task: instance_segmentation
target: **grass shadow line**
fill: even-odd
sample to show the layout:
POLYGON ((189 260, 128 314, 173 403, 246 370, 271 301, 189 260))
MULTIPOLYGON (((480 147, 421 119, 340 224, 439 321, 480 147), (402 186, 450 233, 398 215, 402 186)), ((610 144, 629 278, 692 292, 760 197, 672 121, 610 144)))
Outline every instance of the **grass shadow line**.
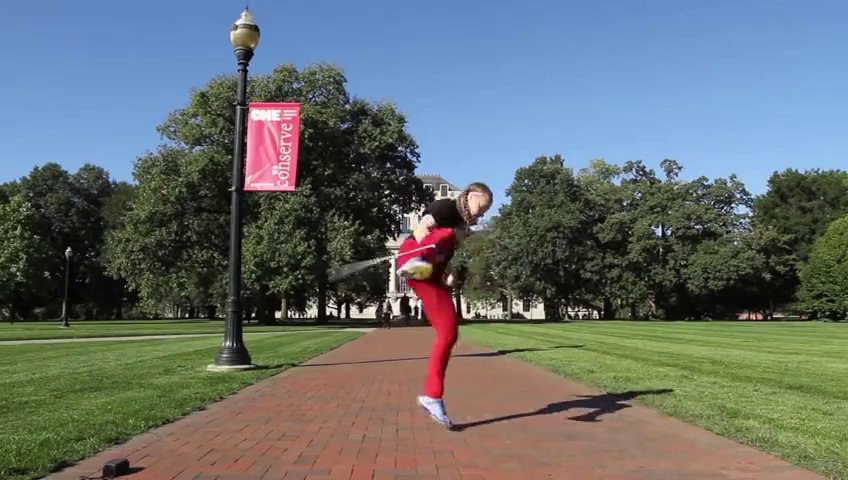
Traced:
MULTIPOLYGON (((558 345, 560 346, 542 347, 531 347, 507 349, 493 351, 461 354, 455 354, 452 358, 488 358, 509 355, 515 353, 540 352, 566 348, 573 349, 582 348, 586 345, 558 345)), ((358 365, 399 362, 428 360, 429 357, 409 357, 407 358, 381 359, 346 362, 330 363, 320 363, 289 365, 295 367, 322 367, 348 365, 358 365)), ((265 369, 276 368, 271 366, 265 369)))

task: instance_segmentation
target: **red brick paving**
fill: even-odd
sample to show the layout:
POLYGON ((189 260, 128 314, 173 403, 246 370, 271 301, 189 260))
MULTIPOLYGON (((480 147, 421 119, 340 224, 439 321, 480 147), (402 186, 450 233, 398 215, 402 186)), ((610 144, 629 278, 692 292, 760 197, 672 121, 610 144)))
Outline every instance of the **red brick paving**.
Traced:
POLYGON ((50 480, 78 480, 81 475, 96 475, 105 461, 126 456, 138 471, 125 478, 167 480, 277 480, 334 479, 338 480, 425 479, 687 480, 726 479, 806 480, 824 478, 757 451, 637 405, 626 396, 603 395, 538 368, 488 350, 461 344, 449 370, 446 398, 453 419, 467 428, 454 433, 436 425, 416 408, 414 399, 422 385, 432 333, 428 328, 402 328, 374 333, 247 389, 200 412, 136 438, 62 472, 46 477, 50 480))

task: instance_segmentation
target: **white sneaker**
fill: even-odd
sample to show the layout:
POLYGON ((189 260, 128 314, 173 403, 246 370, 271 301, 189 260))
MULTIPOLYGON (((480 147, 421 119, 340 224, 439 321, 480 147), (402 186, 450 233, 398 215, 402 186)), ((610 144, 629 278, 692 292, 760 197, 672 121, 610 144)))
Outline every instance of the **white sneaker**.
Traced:
POLYGON ((443 399, 436 399, 422 395, 417 397, 418 404, 438 423, 449 428, 452 428, 452 423, 447 414, 443 399))

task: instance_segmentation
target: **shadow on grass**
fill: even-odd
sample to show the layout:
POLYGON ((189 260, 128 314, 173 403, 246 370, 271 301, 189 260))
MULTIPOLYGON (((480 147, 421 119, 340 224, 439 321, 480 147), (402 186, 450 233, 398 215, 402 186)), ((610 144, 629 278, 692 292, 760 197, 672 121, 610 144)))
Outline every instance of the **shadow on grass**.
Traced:
POLYGON ((495 423, 543 415, 553 415, 573 409, 588 409, 592 411, 583 414, 567 417, 571 420, 585 422, 600 422, 598 418, 632 406, 624 402, 635 399, 641 396, 666 394, 673 393, 674 389, 655 389, 653 390, 627 391, 618 393, 609 393, 585 396, 581 396, 577 399, 549 404, 536 410, 508 415, 461 424, 455 424, 454 430, 463 430, 495 423))
MULTIPOLYGON (((408 357, 410 358, 379 359, 348 362, 328 363, 294 364, 290 363, 266 365, 262 365, 246 371, 267 370, 271 370, 285 368, 292 368, 323 367, 349 365, 357 365, 400 362, 428 360, 430 357, 408 357)), ((540 352, 566 348, 572 349, 583 348, 585 345, 558 345, 560 346, 542 347, 533 347, 517 348, 475 353, 463 354, 455 354, 452 358, 489 358, 503 356, 515 353, 540 352)))
POLYGON ((516 318, 514 319, 466 319, 462 320, 461 324, 466 326, 471 325, 500 324, 518 325, 525 324, 535 325, 544 324, 548 324, 552 325, 557 324, 567 324, 581 321, 568 319, 556 320, 532 319, 526 319, 516 318))

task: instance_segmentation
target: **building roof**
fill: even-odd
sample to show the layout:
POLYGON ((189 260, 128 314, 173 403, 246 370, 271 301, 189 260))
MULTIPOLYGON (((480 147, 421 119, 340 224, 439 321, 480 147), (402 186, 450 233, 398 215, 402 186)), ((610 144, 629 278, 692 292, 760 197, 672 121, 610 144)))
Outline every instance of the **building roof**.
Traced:
POLYGON ((428 184, 433 186, 434 190, 438 189, 438 185, 443 184, 448 184, 450 189, 457 191, 461 189, 439 175, 423 174, 425 175, 418 175, 418 177, 425 185, 428 184))

